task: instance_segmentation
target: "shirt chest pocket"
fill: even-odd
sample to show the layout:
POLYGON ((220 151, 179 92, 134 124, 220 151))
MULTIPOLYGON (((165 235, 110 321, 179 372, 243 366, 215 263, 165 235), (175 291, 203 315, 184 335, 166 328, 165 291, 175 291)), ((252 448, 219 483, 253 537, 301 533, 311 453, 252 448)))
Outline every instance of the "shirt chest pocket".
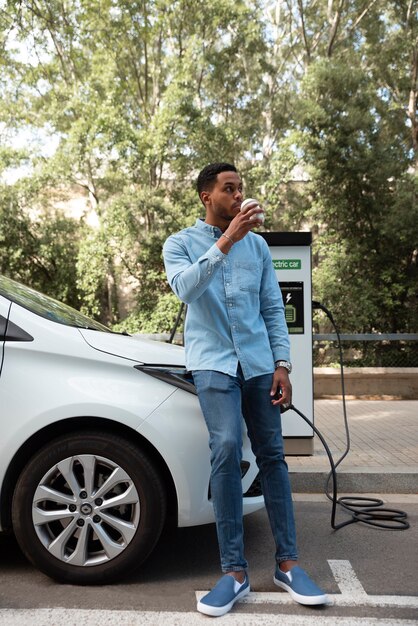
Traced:
POLYGON ((260 289, 262 270, 262 266, 261 262, 237 261, 234 266, 234 271, 236 283, 241 291, 256 293, 259 293, 260 289))

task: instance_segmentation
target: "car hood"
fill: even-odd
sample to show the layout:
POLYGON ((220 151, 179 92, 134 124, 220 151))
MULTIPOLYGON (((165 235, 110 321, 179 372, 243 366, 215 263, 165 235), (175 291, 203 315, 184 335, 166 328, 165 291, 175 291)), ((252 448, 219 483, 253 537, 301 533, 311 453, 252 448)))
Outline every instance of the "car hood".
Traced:
POLYGON ((99 351, 130 360, 143 364, 184 365, 185 361, 184 348, 170 344, 142 338, 137 336, 129 336, 84 329, 79 329, 80 333, 89 346, 99 351))

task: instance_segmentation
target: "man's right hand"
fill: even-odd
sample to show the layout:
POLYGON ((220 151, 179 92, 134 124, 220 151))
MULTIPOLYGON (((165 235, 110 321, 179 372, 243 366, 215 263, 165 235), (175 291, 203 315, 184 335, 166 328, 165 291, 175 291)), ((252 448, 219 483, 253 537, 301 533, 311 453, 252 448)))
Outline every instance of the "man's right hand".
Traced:
POLYGON ((224 233, 225 237, 221 237, 218 241, 217 244, 219 248, 223 253, 227 254, 231 248, 233 244, 244 238, 248 233, 252 229, 263 224, 263 221, 253 216, 257 216, 258 214, 263 213, 263 209, 257 204, 255 202, 253 207, 244 213, 239 212, 232 220, 224 233))
POLYGON ((254 202, 254 206, 244 213, 241 212, 235 216, 224 233, 235 241, 239 241, 245 237, 249 231, 263 224, 263 221, 255 217, 259 214, 264 212, 261 206, 254 202))

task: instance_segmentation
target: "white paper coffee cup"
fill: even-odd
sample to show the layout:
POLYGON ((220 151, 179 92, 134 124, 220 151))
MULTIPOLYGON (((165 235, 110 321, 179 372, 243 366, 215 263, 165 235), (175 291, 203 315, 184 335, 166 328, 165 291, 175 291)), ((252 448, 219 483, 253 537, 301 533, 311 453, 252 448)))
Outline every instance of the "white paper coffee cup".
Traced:
MULTIPOLYGON (((259 206, 259 204, 257 200, 250 198, 245 199, 242 204, 240 210, 244 213, 248 211, 249 205, 255 203, 259 206)), ((262 222, 264 222, 264 213, 258 213, 253 215, 250 219, 253 220, 257 219, 261 221, 262 222)), ((255 208, 257 207, 253 207, 251 208, 255 208)))

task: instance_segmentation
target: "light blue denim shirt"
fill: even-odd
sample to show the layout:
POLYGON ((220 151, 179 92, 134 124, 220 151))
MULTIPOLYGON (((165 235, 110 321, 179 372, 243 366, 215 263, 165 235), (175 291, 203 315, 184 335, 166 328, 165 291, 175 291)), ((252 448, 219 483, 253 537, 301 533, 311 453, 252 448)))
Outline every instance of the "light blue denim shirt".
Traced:
POLYGON ((235 376, 240 362, 245 379, 269 373, 274 371, 274 362, 278 360, 290 360, 290 347, 282 297, 267 244, 261 236, 251 232, 234 244, 228 254, 223 254, 216 244, 222 231, 198 218, 195 225, 169 237, 163 247, 164 262, 169 283, 176 295, 188 305, 185 326, 186 367, 190 370, 215 370, 235 376))

